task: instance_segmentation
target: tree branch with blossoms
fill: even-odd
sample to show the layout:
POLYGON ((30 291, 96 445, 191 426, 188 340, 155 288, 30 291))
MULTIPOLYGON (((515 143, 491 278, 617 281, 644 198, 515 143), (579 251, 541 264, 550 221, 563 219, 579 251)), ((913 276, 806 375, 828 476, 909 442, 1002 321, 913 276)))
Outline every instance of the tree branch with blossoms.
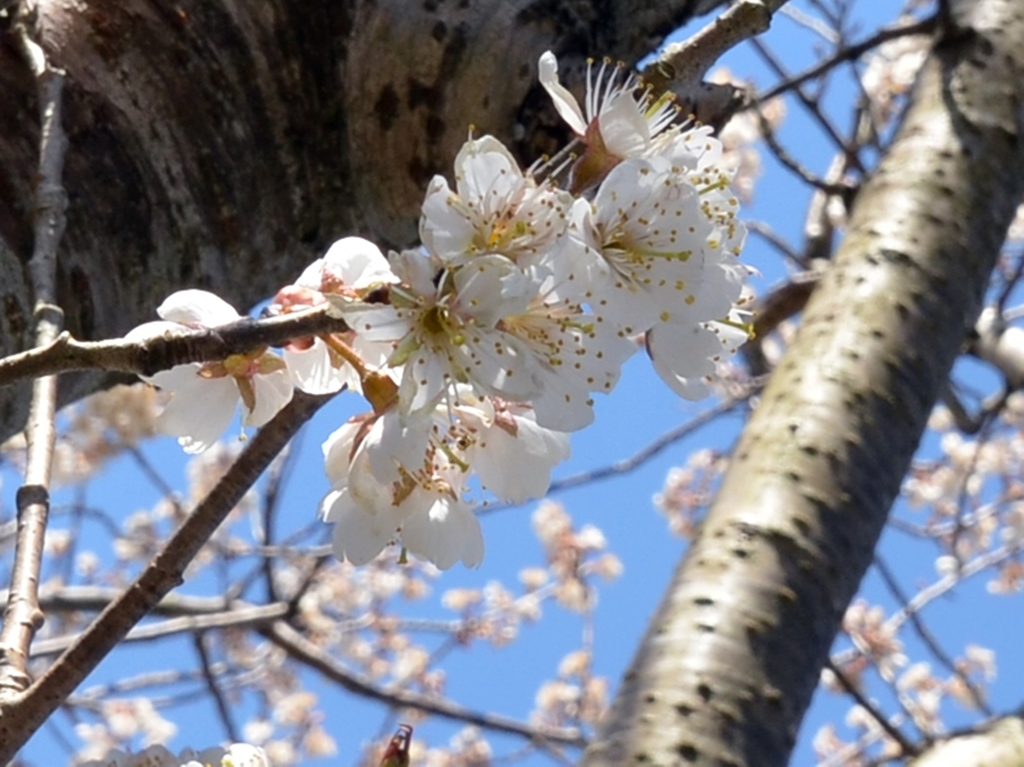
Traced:
POLYGON ((239 458, 205 499, 186 519, 158 555, 140 574, 133 584, 105 609, 84 634, 37 680, 22 694, 12 697, 0 704, 0 761, 11 760, 29 737, 94 668, 167 593, 182 582, 185 568, 263 471, 297 431, 328 399, 322 396, 298 395, 269 423, 254 436, 239 458))
POLYGON ((290 656, 322 674, 346 689, 397 708, 412 708, 443 717, 478 725, 495 731, 524 736, 532 740, 582 747, 587 743, 581 732, 574 728, 553 728, 527 724, 507 717, 479 712, 445 700, 402 690, 381 690, 368 679, 339 663, 332 654, 322 650, 285 622, 278 622, 263 631, 265 637, 287 651, 290 656))
MULTIPOLYGON (((593 421, 594 393, 611 393, 623 364, 643 344, 660 378, 683 398, 707 397, 720 367, 749 336, 742 292, 747 269, 738 260, 745 236, 720 143, 709 128, 679 122, 680 110, 623 70, 606 64, 590 70, 582 103, 559 81, 557 59, 546 52, 538 63, 540 82, 585 149, 572 167, 538 180, 492 135, 469 139, 455 159, 454 184, 438 175, 428 185, 420 222, 421 249, 384 254, 368 239, 344 237, 273 298, 265 319, 249 320, 212 292, 178 290, 156 309, 160 319, 137 327, 119 341, 81 343, 64 334, 0 364, 0 383, 91 366, 136 373, 170 397, 155 425, 192 454, 212 448, 241 409, 243 427, 260 429, 239 459, 124 594, 110 604, 35 684, 1 713, 5 748, 16 749, 90 671, 181 579, 186 565, 295 431, 329 397, 344 390, 362 394, 370 409, 339 427, 322 446, 331 488, 320 504, 321 519, 332 524, 335 556, 363 566, 394 545, 403 564, 411 554, 445 569, 459 562, 476 567, 484 556, 483 536, 471 499, 471 478, 501 502, 517 503, 546 494, 553 466, 568 456, 568 435, 593 421)), ((283 623, 260 629, 310 664, 318 647, 297 645, 283 623)), ((211 628, 217 620, 260 625, 266 613, 193 618, 189 628, 211 628)), ((445 706, 414 696, 406 702, 444 714, 445 706)), ((135 636, 156 636, 170 626, 137 628, 135 636)), ((521 724, 488 724, 511 732, 521 724)))

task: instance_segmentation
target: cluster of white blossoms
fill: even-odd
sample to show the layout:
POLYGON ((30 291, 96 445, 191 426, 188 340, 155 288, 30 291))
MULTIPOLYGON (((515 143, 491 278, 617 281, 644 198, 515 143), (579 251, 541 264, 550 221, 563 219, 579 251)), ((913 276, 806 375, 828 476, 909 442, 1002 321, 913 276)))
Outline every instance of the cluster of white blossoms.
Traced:
POLYGON ((186 749, 181 755, 176 756, 162 745, 151 746, 138 753, 129 754, 119 751, 110 751, 104 758, 84 763, 80 767, 271 767, 266 755, 262 749, 245 743, 237 743, 224 747, 213 747, 198 753, 191 749, 186 749))
MULTIPOLYGON (((654 98, 632 77, 605 63, 589 75, 583 109, 558 79, 556 57, 546 52, 539 61, 540 81, 584 147, 564 188, 556 184, 558 172, 544 179, 520 168, 510 151, 494 137, 470 138, 456 157, 454 187, 441 175, 431 181, 421 210, 421 248, 385 255, 371 242, 355 237, 343 238, 274 299, 271 309, 278 314, 325 303, 350 328, 346 333, 294 340, 278 355, 266 349, 218 362, 178 366, 149 380, 175 394, 160 420, 164 431, 177 435, 187 451, 204 451, 227 428, 240 400, 245 426, 260 426, 289 401, 293 387, 318 394, 348 389, 363 393, 372 410, 345 423, 323 445, 331 489, 322 502, 322 518, 334 524, 335 551, 354 564, 367 563, 392 543, 445 569, 459 561, 474 567, 483 557, 483 539, 470 500, 472 487, 482 488, 506 503, 544 495, 553 466, 568 456, 568 435, 593 421, 593 393, 613 390, 624 362, 642 341, 660 377, 684 398, 704 397, 718 365, 748 337, 737 306, 747 269, 736 261, 745 237, 719 143, 708 128, 679 126, 672 101, 654 98)), ((137 337, 224 324, 238 319, 236 311, 212 294, 191 290, 173 294, 157 311, 163 320, 132 331, 137 337)))

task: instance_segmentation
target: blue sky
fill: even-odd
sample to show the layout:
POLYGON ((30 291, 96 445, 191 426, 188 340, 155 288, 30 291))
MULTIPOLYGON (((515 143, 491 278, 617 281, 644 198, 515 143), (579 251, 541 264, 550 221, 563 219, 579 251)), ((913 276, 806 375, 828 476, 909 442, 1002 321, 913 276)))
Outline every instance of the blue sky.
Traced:
MULTIPOLYGON (((731 414, 673 445, 633 472, 557 494, 579 527, 590 522, 600 528, 625 566, 621 578, 602 587, 594 620, 594 671, 617 683, 686 543, 672 535, 651 502, 671 467, 681 465, 692 450, 705 447, 726 448, 735 440, 742 419, 731 414)), ((462 704, 525 719, 533 708, 537 684, 556 675, 561 657, 580 646, 585 626, 578 616, 549 603, 539 624, 525 627, 516 643, 498 649, 479 643, 468 650, 455 649, 446 659, 449 697, 462 704)), ((657 378, 640 355, 626 365, 621 383, 611 397, 598 399, 596 424, 572 436, 573 457, 556 470, 556 478, 598 468, 627 457, 709 405, 678 400, 657 378)), ((1020 610, 1019 596, 997 601, 985 592, 983 579, 976 579, 927 609, 924 617, 952 655, 957 655, 972 641, 998 650, 1000 676, 990 701, 998 711, 1016 706, 1024 674, 1015 658, 1017 632, 1007 631, 1007 610, 1020 610)), ((480 588, 496 579, 517 592, 517 572, 524 566, 544 564, 544 554, 529 525, 534 503, 485 515, 484 527, 488 553, 480 570, 453 569, 435 580, 431 597, 409 607, 410 616, 451 617, 439 604, 439 596, 450 587, 480 588)), ((357 406, 343 396, 305 429, 282 507, 279 536, 309 524, 326 487, 318 445, 357 406)), ((383 707, 330 689, 308 674, 312 688, 321 694, 326 727, 339 744, 339 755, 321 764, 353 765, 366 741, 389 734, 394 724, 383 707)), ((766 157, 766 166, 745 216, 769 222, 793 243, 799 242, 801 219, 808 197, 808 189, 766 157)), ((86 503, 105 508, 117 518, 153 504, 158 493, 134 475, 128 461, 119 461, 85 490, 86 503)), ((119 650, 98 669, 85 686, 161 667, 169 653, 192 659, 191 642, 179 639, 119 650)), ((935 579, 934 550, 890 529, 879 548, 908 591, 935 579)), ((778 133, 782 141, 798 152, 803 164, 821 173, 831 159, 831 152, 796 104, 788 102, 788 118, 778 133)), ((763 40, 795 71, 816 61, 818 48, 803 28, 781 16, 763 40)), ((169 710, 166 715, 180 726, 173 747, 210 745, 224 738, 209 703, 169 710)), ((824 721, 835 721, 843 733, 841 718, 850 705, 846 698, 819 693, 802 731, 793 764, 814 764, 809 740, 824 721)), ((763 273, 752 281, 760 294, 785 274, 779 257, 758 237, 751 237, 744 258, 763 273)), ((185 458, 172 442, 148 444, 145 451, 171 482, 183 484, 185 458)), ((25 756, 36 764, 57 764, 67 759, 53 728, 43 728, 26 749, 25 756)), ((766 85, 774 80, 747 45, 724 60, 738 77, 766 85)), ((460 727, 436 720, 416 731, 432 744, 442 745, 460 727)), ((893 601, 873 571, 862 585, 867 600, 893 607, 893 601)), ((851 86, 836 83, 826 98, 842 126, 851 86)), ((878 3, 861 2, 858 40, 877 25, 878 3)), ((10 514, 15 483, 9 472, 4 476, 2 509, 6 519, 10 514)), ((496 755, 522 747, 518 739, 494 736, 496 755)), ((88 545, 100 535, 86 525, 81 543, 88 545)), ((906 648, 913 660, 924 656, 912 639, 906 648)), ((549 759, 534 756, 520 763, 529 765, 552 764, 549 759)), ((187 584, 184 591, 209 589, 211 582, 187 584)), ((238 721, 253 707, 243 702, 238 721)), ((69 503, 74 494, 65 491, 60 500, 69 503)))

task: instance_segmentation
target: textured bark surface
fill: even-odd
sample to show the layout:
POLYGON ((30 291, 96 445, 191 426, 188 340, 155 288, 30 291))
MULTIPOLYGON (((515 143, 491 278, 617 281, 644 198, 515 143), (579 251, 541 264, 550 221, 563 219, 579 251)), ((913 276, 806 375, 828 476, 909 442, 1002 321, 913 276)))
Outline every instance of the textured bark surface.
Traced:
POLYGON ((937 744, 909 764, 912 767, 1024 767, 1024 721, 1018 716, 1003 718, 985 731, 955 738, 937 744))
MULTIPOLYGON (((297 4, 278 0, 244 3, 227 0, 91 0, 69 3, 39 1, 36 25, 50 60, 67 71, 65 128, 70 141, 64 178, 71 205, 59 261, 60 304, 65 308, 68 329, 81 340, 115 337, 148 318, 168 293, 183 287, 208 287, 243 309, 271 295, 340 236, 357 233, 389 246, 412 242, 425 184, 434 173, 450 173, 451 161, 470 128, 499 136, 531 160, 565 136, 536 84, 536 61, 546 48, 567 54, 567 73, 587 55, 609 55, 635 62, 678 25, 718 4, 717 0, 678 0, 632 3, 616 0, 328 0, 297 4)), ((0 356, 26 348, 29 339, 31 298, 25 268, 32 245, 32 187, 37 161, 38 122, 33 81, 7 32, 0 40, 0 356)), ((0 389, 0 439, 22 427, 27 405, 27 387, 0 389)), ((64 402, 101 384, 98 375, 82 375, 62 381, 64 402)))
POLYGON ((686 554, 626 676, 603 732, 583 760, 584 765, 785 765, 846 605, 857 589, 937 395, 976 315, 1006 230, 1024 190, 1024 148, 1021 137, 1024 73, 1024 1, 954 2, 955 22, 940 36, 918 82, 911 107, 888 155, 859 195, 846 238, 808 307, 796 338, 747 425, 721 489, 697 538, 686 554))

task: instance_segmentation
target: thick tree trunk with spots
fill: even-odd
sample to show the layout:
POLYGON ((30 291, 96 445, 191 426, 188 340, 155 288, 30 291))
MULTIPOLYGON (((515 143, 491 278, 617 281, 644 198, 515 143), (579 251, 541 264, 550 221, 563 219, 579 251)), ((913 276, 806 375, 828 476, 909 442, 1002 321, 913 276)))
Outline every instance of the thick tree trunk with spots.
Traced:
POLYGON ((845 239, 806 309, 799 330, 744 431, 712 508, 680 565, 621 687, 604 732, 583 758, 586 767, 634 765, 785 765, 848 602, 855 594, 936 399, 980 309, 983 293, 1024 189, 1024 3, 1020 0, 953 2, 953 16, 939 34, 916 85, 911 106, 887 156, 858 195, 845 239))

